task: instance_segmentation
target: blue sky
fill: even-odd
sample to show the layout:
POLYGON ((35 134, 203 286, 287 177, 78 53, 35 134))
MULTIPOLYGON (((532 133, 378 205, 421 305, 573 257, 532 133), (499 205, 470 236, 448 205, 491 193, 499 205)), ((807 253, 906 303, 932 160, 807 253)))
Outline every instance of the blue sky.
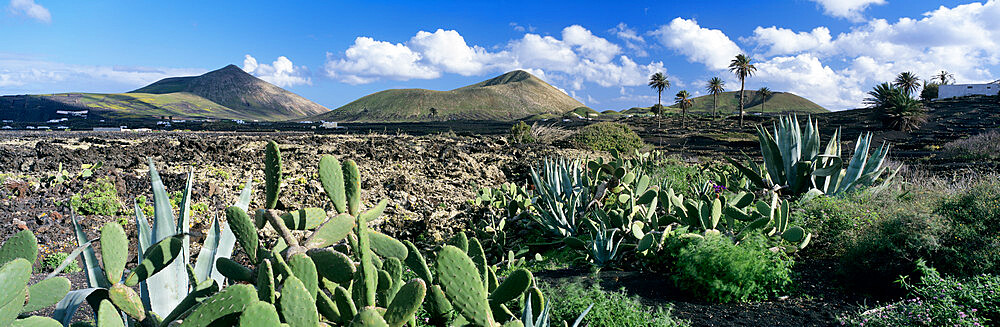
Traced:
POLYGON ((655 103, 655 95, 644 83, 651 72, 664 71, 673 84, 663 98, 682 90, 703 95, 704 81, 716 75, 725 79, 729 90, 739 89, 738 81, 724 69, 729 59, 739 52, 751 54, 759 73, 748 81, 748 90, 766 86, 773 90, 795 92, 836 111, 859 106, 866 92, 874 85, 908 69, 925 78, 943 69, 953 73, 959 82, 995 81, 1000 57, 1000 4, 996 1, 850 0, 585 2, 510 1, 473 3, 468 1, 377 1, 358 3, 286 1, 90 1, 0 0, 0 51, 0 94, 83 92, 125 92, 168 76, 195 75, 231 64, 333 109, 364 95, 388 88, 424 88, 445 90, 471 84, 514 69, 526 69, 595 109, 619 109, 655 103))

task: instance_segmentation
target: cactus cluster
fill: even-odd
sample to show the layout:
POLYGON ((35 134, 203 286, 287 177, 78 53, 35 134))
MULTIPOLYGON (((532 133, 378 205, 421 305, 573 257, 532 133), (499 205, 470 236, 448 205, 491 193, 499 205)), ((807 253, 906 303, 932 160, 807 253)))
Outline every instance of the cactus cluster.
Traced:
MULTIPOLYGON (((71 283, 67 278, 51 276, 33 284, 28 284, 32 272, 32 268, 37 260, 38 248, 37 240, 32 232, 27 230, 22 230, 6 240, 0 248, 0 326, 61 326, 60 322, 51 318, 36 316, 23 316, 32 312, 52 306, 64 298, 71 288, 71 283)), ((55 271, 53 275, 57 274, 65 265, 55 271)))

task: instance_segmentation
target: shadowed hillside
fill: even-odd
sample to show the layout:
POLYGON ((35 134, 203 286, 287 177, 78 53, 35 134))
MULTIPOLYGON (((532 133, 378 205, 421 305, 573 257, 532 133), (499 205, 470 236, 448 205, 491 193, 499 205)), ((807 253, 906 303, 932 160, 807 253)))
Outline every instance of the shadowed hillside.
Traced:
MULTIPOLYGON (((788 92, 775 92, 772 96, 768 97, 763 107, 765 113, 781 113, 785 112, 808 113, 818 113, 829 112, 825 108, 807 99, 788 92)), ((739 113, 739 91, 722 92, 718 97, 718 112, 723 113, 739 113)), ((714 101, 712 94, 693 98, 694 105, 687 110, 691 113, 712 113, 714 101)), ((758 96, 756 91, 746 90, 745 95, 747 101, 745 106, 747 113, 757 113, 761 112, 762 99, 758 96)), ((672 97, 668 97, 667 92, 664 92, 664 105, 669 105, 668 110, 680 112, 680 109, 672 105, 672 97)), ((638 107, 622 111, 628 114, 636 114, 649 112, 649 107, 638 107)))
POLYGON ((421 89, 397 89, 381 91, 361 98, 327 113, 312 118, 339 121, 379 121, 392 122, 454 120, 460 119, 473 120, 513 120, 545 113, 560 115, 575 108, 584 106, 583 104, 527 72, 516 70, 482 82, 449 91, 437 91, 421 89))

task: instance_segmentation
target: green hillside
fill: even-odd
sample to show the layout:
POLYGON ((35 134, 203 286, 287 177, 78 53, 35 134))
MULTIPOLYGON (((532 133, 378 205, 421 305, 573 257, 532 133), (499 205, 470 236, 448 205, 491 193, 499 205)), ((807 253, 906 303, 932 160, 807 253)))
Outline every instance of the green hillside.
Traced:
POLYGON ((309 119, 318 119, 340 121, 387 122, 405 122, 451 120, 465 119, 470 120, 514 120, 542 114, 550 114, 561 115, 575 108, 582 107, 581 103, 527 72, 518 70, 475 84, 448 91, 437 91, 421 89, 396 89, 381 91, 361 98, 329 112, 315 116, 309 119))
MULTIPOLYGON (((776 92, 763 103, 764 113, 784 113, 788 112, 805 113, 818 113, 829 112, 825 108, 807 99, 788 92, 776 92)), ((739 91, 722 92, 718 97, 718 110, 722 113, 738 113, 739 107, 739 91)), ((694 98, 694 106, 687 110, 691 113, 711 113, 713 109, 713 96, 707 95, 694 98)), ((761 106, 762 102, 756 91, 747 90, 744 95, 747 99, 745 110, 750 113, 756 113, 761 112, 761 106)), ((622 111, 625 114, 649 113, 649 107, 637 107, 622 111)), ((665 101, 664 105, 669 105, 669 112, 678 112, 682 111, 670 102, 665 101)))
POLYGON ((103 116, 129 118, 148 116, 167 116, 201 118, 246 119, 250 117, 236 110, 228 108, 193 94, 185 93, 152 94, 142 93, 105 94, 85 93, 63 93, 65 94, 41 95, 34 96, 76 107, 108 112, 103 116))

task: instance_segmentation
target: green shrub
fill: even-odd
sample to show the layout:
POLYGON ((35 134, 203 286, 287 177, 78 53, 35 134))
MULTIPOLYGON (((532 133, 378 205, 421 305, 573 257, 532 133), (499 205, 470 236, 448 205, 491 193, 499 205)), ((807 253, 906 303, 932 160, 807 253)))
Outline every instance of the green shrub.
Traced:
POLYGON ((942 277, 935 269, 924 266, 923 262, 918 262, 919 270, 923 276, 918 284, 912 286, 904 281, 903 286, 909 290, 911 298, 871 308, 866 308, 858 314, 842 319, 845 324, 856 326, 982 326, 990 322, 1000 321, 1000 276, 990 275, 982 275, 971 278, 942 277))
MULTIPOLYGON (((62 263, 68 256, 68 254, 63 252, 58 252, 45 256, 43 260, 43 267, 48 270, 51 271, 59 267, 62 263)), ((81 271, 81 269, 76 260, 72 260, 63 271, 66 273, 75 273, 81 271)))
POLYGON ((531 126, 527 125, 524 121, 521 121, 511 127, 510 136, 511 141, 517 143, 534 143, 535 141, 531 133, 531 126))
POLYGON ((581 326, 614 326, 629 327, 652 326, 687 326, 688 322, 671 316, 670 310, 659 307, 655 308, 642 304, 637 297, 630 297, 622 291, 612 292, 603 290, 597 285, 587 286, 575 281, 575 283, 554 283, 541 285, 545 298, 552 303, 550 307, 551 322, 556 325, 561 325, 561 321, 573 322, 589 305, 594 304, 594 306, 584 319, 581 326))
POLYGON ((900 275, 911 275, 916 267, 916 261, 921 258, 930 258, 941 249, 940 238, 948 233, 947 222, 937 214, 917 212, 894 215, 880 220, 871 226, 863 229, 849 241, 842 256, 840 269, 845 282, 848 286, 870 293, 891 293, 898 290, 891 285, 900 275))
POLYGON ((630 154, 646 145, 641 138, 626 124, 610 122, 603 122, 592 124, 579 129, 571 138, 571 143, 577 147, 600 151, 607 151, 616 150, 620 153, 626 154, 630 154))
POLYGON ((885 207, 873 206, 871 197, 860 196, 856 192, 839 197, 821 196, 795 204, 800 209, 793 212, 792 221, 815 234, 807 250, 811 253, 827 256, 836 256, 843 253, 845 245, 842 241, 854 231, 860 230, 872 225, 884 215, 885 207))
POLYGON ((109 177, 99 178, 99 179, 92 183, 86 183, 82 192, 73 195, 70 199, 70 205, 75 212, 85 215, 102 215, 109 216, 117 214, 121 208, 116 187, 109 177))
POLYGON ((967 276, 1000 271, 1000 201, 1000 183, 987 179, 987 181, 975 184, 966 190, 944 200, 938 207, 936 212, 946 218, 950 226, 949 232, 942 240, 944 251, 933 257, 929 258, 934 266, 946 273, 967 276))
POLYGON ((715 234, 709 234, 703 239, 691 243, 679 251, 676 264, 677 270, 673 277, 677 286, 707 300, 719 302, 743 302, 768 299, 782 293, 791 283, 790 271, 793 261, 782 252, 773 252, 769 250, 763 237, 753 237, 737 245, 728 238, 715 234))

